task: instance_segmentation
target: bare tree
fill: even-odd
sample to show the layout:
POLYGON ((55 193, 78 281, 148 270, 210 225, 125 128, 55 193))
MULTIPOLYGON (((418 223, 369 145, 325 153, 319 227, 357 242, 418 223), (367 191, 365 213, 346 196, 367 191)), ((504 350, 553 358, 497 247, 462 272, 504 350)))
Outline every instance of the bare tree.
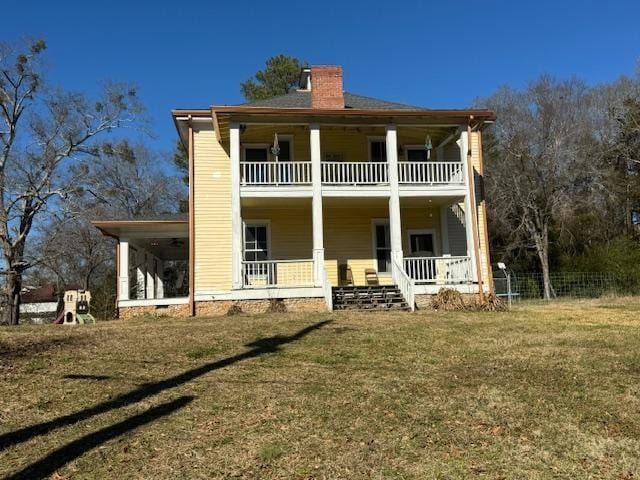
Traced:
POLYGON ((51 207, 57 205, 76 192, 79 181, 78 170, 71 167, 96 156, 99 150, 97 141, 114 130, 132 122, 139 107, 135 90, 122 85, 110 84, 105 87, 102 97, 93 103, 83 95, 45 87, 38 58, 46 48, 42 40, 18 47, 7 45, 0 45, 0 204, 0 244, 4 261, 4 283, 3 294, 6 304, 0 321, 11 324, 19 323, 20 292, 24 272, 38 261, 25 256, 34 221, 51 207))
POLYGON ((510 233, 512 248, 531 248, 535 253, 542 273, 544 298, 554 296, 550 278, 550 250, 552 229, 563 230, 563 220, 572 214, 572 194, 584 185, 587 171, 583 166, 589 158, 588 145, 594 145, 587 114, 590 102, 589 92, 585 84, 578 80, 559 81, 544 75, 521 93, 506 87, 482 103, 497 112, 499 120, 488 133, 487 145, 489 150, 486 179, 493 210, 492 217, 505 224, 510 233))

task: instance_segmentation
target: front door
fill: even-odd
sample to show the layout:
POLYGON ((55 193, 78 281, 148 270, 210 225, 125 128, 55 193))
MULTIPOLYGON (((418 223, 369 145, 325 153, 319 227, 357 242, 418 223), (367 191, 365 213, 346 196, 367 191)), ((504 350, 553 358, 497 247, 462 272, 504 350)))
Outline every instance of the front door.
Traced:
POLYGON ((268 226, 265 224, 245 224, 244 237, 245 282, 246 285, 257 286, 264 286, 270 283, 274 274, 273 270, 268 262, 269 256, 268 233, 268 226))

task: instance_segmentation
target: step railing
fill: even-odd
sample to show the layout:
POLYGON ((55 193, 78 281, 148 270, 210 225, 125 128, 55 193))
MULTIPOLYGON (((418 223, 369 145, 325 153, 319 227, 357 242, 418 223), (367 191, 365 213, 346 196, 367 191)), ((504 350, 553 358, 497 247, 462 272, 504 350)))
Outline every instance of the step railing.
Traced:
POLYGON ((388 164, 385 162, 363 162, 322 162, 321 166, 322 178, 322 183, 332 185, 369 185, 388 184, 388 164))
POLYGON ((404 269, 410 278, 414 280, 416 284, 425 284, 429 283, 436 284, 467 283, 471 283, 473 280, 471 259, 467 256, 450 256, 448 257, 408 257, 404 258, 404 269))
POLYGON ((392 277, 398 288, 402 294, 411 311, 415 311, 415 304, 414 281, 405 271, 401 265, 394 259, 392 259, 392 277))
POLYGON ((399 183, 404 184, 464 184, 464 164, 461 162, 424 162, 402 161, 398 163, 398 171, 399 183))
POLYGON ((314 287, 314 263, 313 259, 294 260, 242 261, 242 270, 243 288, 295 287, 314 287))
POLYGON ((241 185, 266 186, 291 185, 311 185, 312 173, 311 162, 307 161, 255 162, 249 162, 245 161, 240 163, 241 177, 241 185))

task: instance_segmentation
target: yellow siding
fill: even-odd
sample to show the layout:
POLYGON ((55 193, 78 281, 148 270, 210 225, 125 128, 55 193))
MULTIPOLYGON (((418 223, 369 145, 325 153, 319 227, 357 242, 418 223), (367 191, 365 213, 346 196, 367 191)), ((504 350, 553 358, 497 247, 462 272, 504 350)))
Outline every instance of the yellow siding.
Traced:
POLYGON ((243 221, 248 222, 255 220, 268 220, 270 227, 270 240, 271 258, 275 260, 308 259, 313 258, 312 247, 312 225, 311 208, 297 208, 243 208, 242 213, 243 221))
POLYGON ((232 247, 230 159, 228 154, 217 140, 212 130, 194 131, 194 203, 195 225, 195 292, 226 290, 231 289, 231 251, 232 247))
POLYGON ((485 208, 486 203, 482 203, 483 195, 482 186, 482 182, 478 174, 480 166, 480 132, 472 132, 471 137, 472 162, 475 172, 475 181, 476 205, 478 220, 478 231, 480 246, 480 253, 482 278, 486 283, 491 277, 489 269, 490 268, 489 257, 488 232, 485 227, 486 226, 485 217, 486 213, 485 208))
MULTIPOLYGON (((340 264, 347 264, 351 269, 355 285, 365 285, 365 270, 376 267, 374 252, 373 219, 388 219, 388 207, 376 207, 360 208, 325 208, 324 215, 324 233, 326 268, 330 280, 333 285, 338 285, 338 269, 340 264)), ((438 209, 418 208, 403 208, 401 213, 403 234, 402 238, 405 255, 409 252, 408 238, 407 231, 415 229, 436 229, 436 248, 440 249, 439 214, 438 209)), ((391 276, 380 276, 380 283, 385 284, 391 283, 391 276)))

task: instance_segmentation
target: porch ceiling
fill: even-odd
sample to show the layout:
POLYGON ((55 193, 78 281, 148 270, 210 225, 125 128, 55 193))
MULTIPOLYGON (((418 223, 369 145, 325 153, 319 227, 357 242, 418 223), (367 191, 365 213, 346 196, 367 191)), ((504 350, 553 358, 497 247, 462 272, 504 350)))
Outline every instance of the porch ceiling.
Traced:
POLYGON ((130 248, 134 248, 138 247, 151 253, 162 260, 188 260, 188 242, 186 238, 139 238, 132 241, 130 248))
POLYGON ((446 205, 449 205, 463 201, 462 197, 458 198, 446 197, 401 197, 400 202, 401 207, 408 208, 423 208, 438 207, 446 205))
POLYGON ((133 221, 125 220, 117 220, 115 221, 93 221, 92 224, 106 235, 116 238, 124 237, 129 238, 184 238, 188 237, 188 220, 153 220, 143 221, 137 220, 133 221))
POLYGON ((311 209, 312 200, 311 197, 243 197, 241 200, 241 204, 242 208, 282 208, 286 209, 297 208, 302 208, 311 209))

